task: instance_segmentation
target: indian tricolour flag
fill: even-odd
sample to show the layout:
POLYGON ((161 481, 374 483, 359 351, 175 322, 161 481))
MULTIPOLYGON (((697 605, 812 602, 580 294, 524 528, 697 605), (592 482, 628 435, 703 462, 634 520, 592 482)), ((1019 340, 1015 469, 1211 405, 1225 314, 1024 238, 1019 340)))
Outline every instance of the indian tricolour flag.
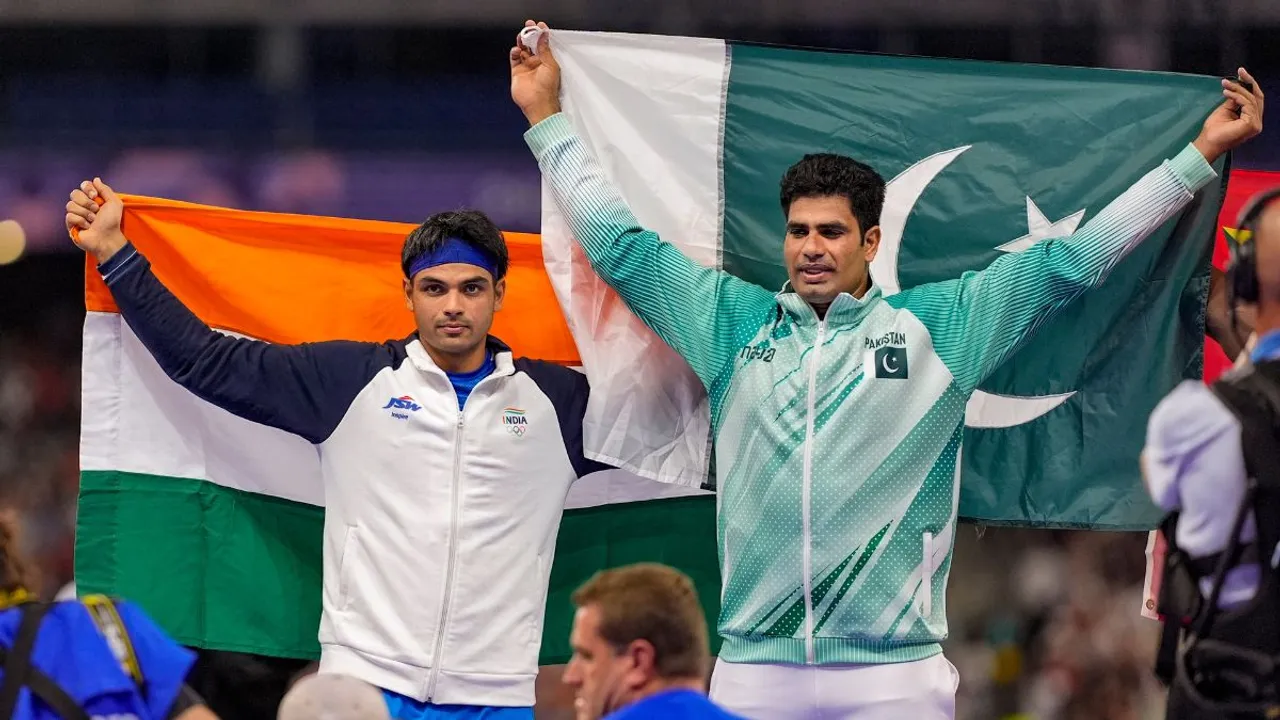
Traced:
MULTIPOLYGON (((998 257, 1073 233, 1133 182, 1189 143, 1221 96, 1217 78, 798 50, 703 39, 551 30, 551 47, 562 69, 565 111, 641 221, 694 259, 769 288, 782 288, 787 273, 780 263, 785 221, 778 200, 778 179, 805 152, 841 152, 871 164, 888 180, 880 250, 871 272, 885 293, 982 269, 998 257)), ((1152 528, 1159 515, 1142 490, 1137 460, 1149 411, 1180 379, 1201 377, 1204 303, 1221 186, 1205 189, 1195 204, 1157 231, 1112 273, 1106 283, 1051 321, 976 393, 967 410, 960 515, 988 523, 1117 529, 1152 528)), ((549 269, 594 388, 585 435, 589 449, 647 475, 690 484, 714 481, 706 400, 689 368, 631 315, 588 267, 549 191, 544 194, 543 239, 549 269)))
MULTIPOLYGON (((135 600, 181 642, 202 647, 293 657, 318 655, 323 497, 316 448, 300 438, 238 418, 197 398, 168 379, 124 322, 92 263, 87 267, 82 392, 81 488, 77 522, 76 581, 80 592, 107 592, 135 600)), ((157 276, 205 322, 220 330, 269 342, 292 343, 338 339, 378 341, 409 336, 414 323, 403 303, 399 251, 410 225, 236 211, 128 196, 124 232, 152 262, 157 276)), ((551 581, 542 662, 566 661, 572 608, 567 595, 597 569, 642 560, 656 560, 677 566, 695 578, 712 621, 718 612, 719 580, 714 544, 714 498, 700 492, 615 471, 585 477, 573 487, 560 533, 551 581)), ((506 308, 498 314, 493 332, 524 355, 576 366, 580 360, 552 294, 537 235, 508 234, 511 262, 506 308)))

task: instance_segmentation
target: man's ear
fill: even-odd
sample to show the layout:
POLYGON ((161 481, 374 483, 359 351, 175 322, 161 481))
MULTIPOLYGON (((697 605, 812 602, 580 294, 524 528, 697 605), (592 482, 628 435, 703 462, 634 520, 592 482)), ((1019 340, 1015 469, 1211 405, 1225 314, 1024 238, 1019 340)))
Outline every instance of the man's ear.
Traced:
POLYGON ((406 277, 403 281, 403 288, 405 296, 405 307, 411 312, 413 311, 412 290, 412 281, 406 277))
POLYGON ((867 230, 862 237, 864 257, 867 262, 873 261, 879 249, 881 238, 881 228, 877 225, 867 230))
POLYGON ((506 284, 505 278, 497 280, 494 286, 495 296, 495 312, 502 309, 505 296, 506 284))
POLYGON ((631 642, 626 649, 625 653, 631 662, 631 666, 624 677, 624 681, 631 690, 641 688, 649 684, 650 680, 656 677, 656 651, 654 647, 648 640, 638 639, 631 642))

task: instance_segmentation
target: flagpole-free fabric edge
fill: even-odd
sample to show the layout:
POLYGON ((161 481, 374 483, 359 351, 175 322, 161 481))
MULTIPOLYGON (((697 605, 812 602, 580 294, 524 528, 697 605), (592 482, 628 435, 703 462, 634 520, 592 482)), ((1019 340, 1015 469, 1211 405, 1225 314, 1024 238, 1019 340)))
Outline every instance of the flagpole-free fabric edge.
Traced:
POLYGON ((1219 76, 1171 71, 1121 68, 1104 68, 1004 60, 991 60, 968 58, 952 58, 930 57, 900 53, 844 48, 831 48, 807 45, 731 39, 723 41, 728 48, 738 47, 846 56, 861 56, 891 60, 918 61, 929 64, 954 64, 970 66, 1015 67, 1044 70, 1052 72, 1073 71, 1085 73, 1108 73, 1172 77, 1180 79, 1201 79, 1219 82, 1219 76))

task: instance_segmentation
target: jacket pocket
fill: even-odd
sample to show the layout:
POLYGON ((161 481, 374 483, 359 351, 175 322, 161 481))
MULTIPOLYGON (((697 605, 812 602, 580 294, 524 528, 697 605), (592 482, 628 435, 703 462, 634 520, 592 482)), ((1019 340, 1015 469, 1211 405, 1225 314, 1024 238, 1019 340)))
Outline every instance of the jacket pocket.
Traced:
POLYGON ((537 577, 538 587, 541 587, 540 601, 533 607, 529 617, 529 641, 540 646, 545 620, 549 582, 547 563, 548 562, 543 554, 539 553, 536 557, 537 577))
POLYGON ((921 614, 927 624, 930 618, 932 607, 932 561, 934 537, 930 531, 924 531, 922 539, 922 548, 923 554, 921 568, 922 577, 921 582, 921 614))
POLYGON ((353 526, 348 526, 345 531, 344 539, 339 564, 339 606, 342 611, 349 611, 351 604, 351 577, 354 565, 358 562, 356 554, 358 539, 357 528, 353 526))

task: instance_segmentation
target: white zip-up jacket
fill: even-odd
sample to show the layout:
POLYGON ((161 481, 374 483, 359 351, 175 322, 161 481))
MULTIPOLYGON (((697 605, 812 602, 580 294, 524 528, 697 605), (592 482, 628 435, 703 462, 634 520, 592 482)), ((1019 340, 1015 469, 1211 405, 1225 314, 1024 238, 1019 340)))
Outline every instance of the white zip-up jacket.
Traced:
POLYGON ((572 481, 602 468, 582 456, 581 422, 589 391, 585 377, 574 370, 536 360, 514 359, 508 347, 491 338, 497 369, 475 387, 461 411, 452 384, 415 337, 382 343, 338 341, 288 346, 232 337, 208 328, 154 277, 146 260, 130 245, 99 267, 124 318, 169 377, 198 396, 240 417, 302 436, 315 444, 320 455, 325 497, 320 671, 351 675, 392 692, 437 704, 532 706, 548 582, 562 510, 572 481))

